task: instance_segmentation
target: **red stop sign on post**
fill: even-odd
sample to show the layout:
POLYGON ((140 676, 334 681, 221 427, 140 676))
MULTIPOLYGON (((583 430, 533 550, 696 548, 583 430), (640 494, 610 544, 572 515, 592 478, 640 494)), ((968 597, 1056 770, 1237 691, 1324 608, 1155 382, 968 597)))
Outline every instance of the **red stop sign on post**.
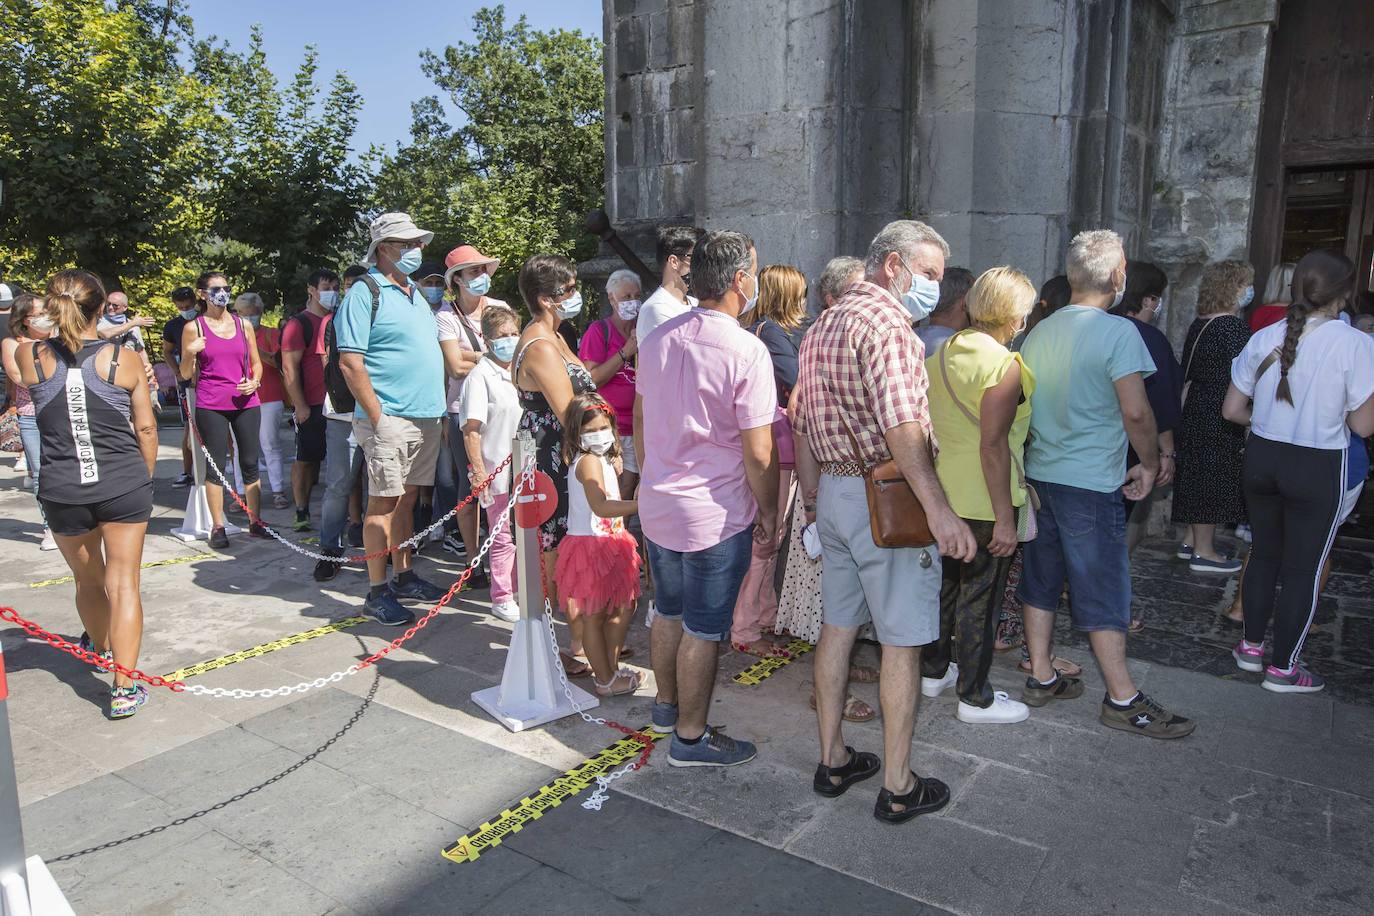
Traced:
POLYGON ((540 470, 534 473, 533 492, 529 492, 528 487, 517 479, 517 489, 515 513, 515 521, 519 527, 528 529, 537 527, 552 518, 557 509, 558 498, 555 486, 551 478, 540 470))

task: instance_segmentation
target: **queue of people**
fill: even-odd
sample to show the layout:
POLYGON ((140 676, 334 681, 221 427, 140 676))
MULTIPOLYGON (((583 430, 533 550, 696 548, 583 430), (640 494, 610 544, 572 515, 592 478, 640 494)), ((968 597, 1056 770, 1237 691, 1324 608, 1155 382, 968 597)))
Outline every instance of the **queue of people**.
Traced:
MULTIPOLYGON (((1183 532, 1178 552, 1196 575, 1235 575, 1243 560, 1219 552, 1216 529, 1248 520, 1254 536, 1233 616, 1244 620, 1233 662, 1275 693, 1316 692, 1324 683, 1300 661, 1334 538, 1369 470, 1353 459, 1374 430, 1374 338, 1339 319, 1357 298, 1354 266, 1339 253, 1319 251, 1281 268, 1282 319, 1252 334, 1253 274, 1243 262, 1221 261, 1206 270, 1181 361, 1155 324, 1166 309, 1168 278, 1157 266, 1129 260, 1116 232, 1084 231, 1071 240, 1063 274, 1038 289, 1011 265, 975 273, 948 265, 949 245, 927 224, 899 219, 880 230, 863 259, 836 257, 818 279, 818 314, 807 321, 808 281, 790 265, 763 265, 756 243, 741 232, 668 225, 658 233, 659 287, 647 294, 640 275, 619 270, 606 281, 605 312, 568 340, 584 309, 575 263, 552 253, 526 259, 516 280, 526 316, 488 293, 500 263, 468 245, 426 262, 432 235, 401 212, 373 219, 365 266, 310 275, 305 309, 276 333, 261 326, 262 303, 213 270, 202 275, 162 334, 196 436, 217 458, 234 452, 252 537, 263 537, 260 457, 278 509, 287 505, 282 455, 265 447, 289 409, 297 427, 290 496, 298 531, 311 529, 310 492, 322 475, 320 582, 337 576, 352 545, 370 553, 362 614, 389 627, 413 623, 412 604, 437 602, 448 590, 416 574, 410 538, 484 483, 476 501, 442 537, 453 552, 477 556, 482 523, 497 532, 516 483, 506 459, 517 433, 533 437, 536 467, 553 481, 556 507, 540 528, 544 593, 570 624, 564 669, 608 698, 642 690, 646 674, 624 665, 627 631, 645 594, 651 599, 652 725, 670 734, 671 766, 734 766, 753 760, 757 746, 710 721, 720 644, 762 659, 787 657, 785 636, 816 642, 814 705, 820 741, 814 791, 829 798, 882 773, 874 816, 896 824, 949 803, 947 784, 910 768, 917 697, 956 693, 955 718, 970 725, 1015 725, 1045 706, 1082 697, 1081 673, 1052 652, 1057 614, 1085 633, 1106 685, 1096 715, 1105 727, 1156 739, 1186 738, 1197 723, 1141 690, 1127 664, 1128 635, 1148 625, 1132 602, 1130 521, 1143 522, 1158 488, 1173 485, 1172 520, 1183 532), (1023 641, 1025 682, 1016 696, 989 683, 993 654, 1023 641), (844 725, 882 716, 882 753, 847 744, 844 725), (877 680, 879 709, 857 700, 849 686, 877 680), (879 665, 859 664, 859 641, 878 643, 879 665)), ((16 304, 4 353, 7 372, 23 382, 39 503, 55 543, 73 568, 87 646, 133 668, 138 648, 137 572, 157 442, 145 367, 108 329, 128 309, 87 272, 64 270, 41 296, 16 304)), ((495 535, 489 557, 493 616, 518 618, 510 531, 495 535)), ((116 676, 110 714, 129 715, 147 697, 116 676)), ((207 480, 215 547, 227 546, 221 486, 207 480)))

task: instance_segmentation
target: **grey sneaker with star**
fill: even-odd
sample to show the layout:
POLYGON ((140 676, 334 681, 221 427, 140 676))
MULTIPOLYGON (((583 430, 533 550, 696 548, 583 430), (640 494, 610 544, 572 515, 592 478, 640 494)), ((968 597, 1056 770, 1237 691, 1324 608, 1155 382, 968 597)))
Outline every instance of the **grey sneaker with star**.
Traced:
POLYGON ((1187 718, 1173 714, 1142 692, 1137 692, 1136 697, 1128 707, 1119 707, 1104 695, 1099 721, 1107 727, 1160 739, 1175 739, 1185 737, 1194 731, 1196 722, 1187 718))

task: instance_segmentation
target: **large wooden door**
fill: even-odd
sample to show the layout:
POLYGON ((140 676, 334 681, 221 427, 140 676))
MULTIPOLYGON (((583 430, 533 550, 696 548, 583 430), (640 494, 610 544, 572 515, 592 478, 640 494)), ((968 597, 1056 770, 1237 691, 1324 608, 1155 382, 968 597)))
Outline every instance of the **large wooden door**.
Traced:
POLYGON ((1359 262, 1365 288, 1374 288, 1374 129, 1374 0, 1284 0, 1271 46, 1257 159, 1259 164, 1250 252, 1261 279, 1279 259, 1292 259, 1306 240, 1314 247, 1337 247, 1359 262))

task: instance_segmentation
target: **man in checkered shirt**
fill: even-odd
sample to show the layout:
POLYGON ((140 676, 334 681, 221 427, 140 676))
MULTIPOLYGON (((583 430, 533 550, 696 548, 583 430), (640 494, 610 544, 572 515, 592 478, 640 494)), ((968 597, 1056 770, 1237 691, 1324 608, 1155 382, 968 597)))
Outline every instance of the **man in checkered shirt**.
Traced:
POLYGON ((923 347, 911 324, 929 310, 950 249, 937 232, 919 221, 895 221, 884 228, 869 246, 864 280, 852 286, 809 330, 801 348, 797 392, 791 413, 805 509, 817 519, 822 547, 823 625, 816 656, 815 675, 822 758, 813 784, 817 792, 831 797, 879 771, 878 756, 846 747, 840 727, 852 647, 860 627, 871 622, 882 645, 881 689, 886 769, 874 816, 895 823, 945 806, 950 789, 938 779, 917 777, 908 766, 920 677, 920 647, 938 640, 941 556, 970 560, 977 549, 969 528, 950 508, 933 467, 934 443, 927 406, 923 347), (873 542, 862 474, 865 468, 893 457, 924 508, 937 544, 928 548, 879 548, 873 542), (863 453, 856 456, 851 434, 863 453))

